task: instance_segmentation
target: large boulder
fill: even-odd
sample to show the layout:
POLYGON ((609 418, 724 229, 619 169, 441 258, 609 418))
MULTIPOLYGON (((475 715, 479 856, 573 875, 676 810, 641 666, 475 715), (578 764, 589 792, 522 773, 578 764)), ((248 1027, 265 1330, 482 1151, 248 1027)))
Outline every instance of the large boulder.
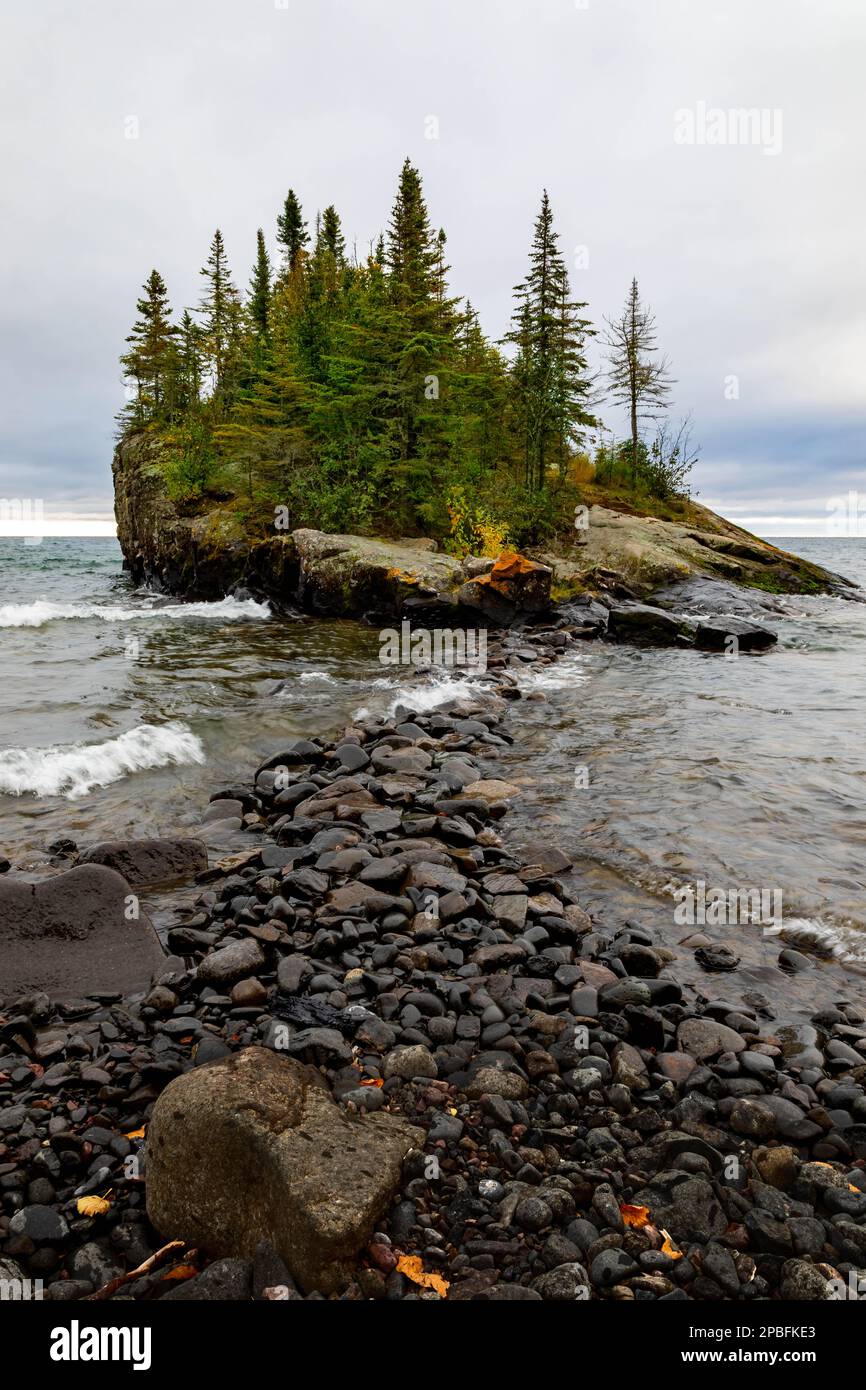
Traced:
POLYGON ((507 625, 520 613, 533 613, 546 611, 550 606, 552 569, 514 552, 505 551, 500 555, 488 573, 470 579, 458 591, 458 602, 466 608, 479 611, 493 623, 507 625))
POLYGON ((156 1102, 148 1130, 147 1208, 150 1221, 163 1236, 181 1238, 213 1255, 252 1258, 260 1241, 269 1240, 304 1291, 335 1292, 350 1278, 355 1259, 398 1190, 404 1155, 423 1142, 423 1132, 396 1116, 382 1112, 352 1118, 336 1105, 320 1072, 262 1047, 251 1047, 174 1079, 156 1102))
POLYGON ((57 999, 97 994, 130 993, 147 988, 166 960, 156 933, 125 879, 111 867, 86 864, 37 884, 9 878, 0 879, 0 999, 12 999, 27 992, 42 991, 57 999))
POLYGON ((197 839, 142 839, 101 842, 82 853, 80 862, 84 864, 100 864, 114 869, 123 876, 134 889, 191 877, 208 868, 207 850, 203 842, 197 839))

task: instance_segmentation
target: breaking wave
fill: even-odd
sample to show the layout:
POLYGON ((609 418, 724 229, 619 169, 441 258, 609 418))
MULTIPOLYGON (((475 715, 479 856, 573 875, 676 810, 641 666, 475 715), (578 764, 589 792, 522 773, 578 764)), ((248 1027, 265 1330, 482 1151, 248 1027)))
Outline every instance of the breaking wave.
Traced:
POLYGON ((265 619, 271 616, 270 605, 251 599, 240 599, 230 596, 217 601, 167 605, 148 607, 143 606, 127 607, 119 605, 75 604, 59 604, 43 598, 27 604, 0 604, 0 628, 39 627, 57 620, 96 619, 106 622, 123 622, 140 619, 166 618, 171 620, 193 618, 216 618, 228 621, 265 619))
POLYGON ((72 801, 95 788, 111 784, 134 772, 171 765, 200 764, 205 761, 204 748, 199 738, 183 723, 177 722, 158 726, 143 724, 103 743, 4 750, 0 754, 0 792, 12 795, 65 796, 72 801))

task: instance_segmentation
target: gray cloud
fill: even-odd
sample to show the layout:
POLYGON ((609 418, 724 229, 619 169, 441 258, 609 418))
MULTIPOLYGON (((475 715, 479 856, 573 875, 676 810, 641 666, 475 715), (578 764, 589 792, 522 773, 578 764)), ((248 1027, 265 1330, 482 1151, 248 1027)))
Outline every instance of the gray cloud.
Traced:
POLYGON ((704 450, 695 480, 703 499, 736 516, 823 516, 827 497, 864 483, 862 367, 866 337, 859 297, 865 193, 859 105, 866 13, 856 0, 726 0, 712 7, 669 0, 481 0, 407 4, 394 0, 236 0, 93 0, 85 6, 50 0, 27 8, 4 0, 2 75, 3 332, 0 341, 0 496, 44 496, 49 511, 109 511, 113 415, 122 402, 117 359, 141 282, 153 265, 165 274, 175 306, 193 305, 212 229, 222 226, 237 280, 245 285, 258 225, 272 235, 277 208, 291 183, 310 216, 333 199, 361 253, 386 222, 399 164, 407 153, 422 169, 433 219, 447 229, 454 291, 470 295, 493 336, 507 327, 511 286, 521 277, 541 187, 549 187, 565 252, 586 245, 590 263, 571 277, 596 322, 616 311, 634 273, 657 314, 661 343, 674 361, 678 411, 691 410, 704 450), (675 111, 753 107, 781 111, 781 153, 767 155, 760 145, 677 145, 675 111), (425 117, 438 117, 439 139, 425 139, 425 117), (725 399, 725 382, 737 376, 739 398, 725 399))

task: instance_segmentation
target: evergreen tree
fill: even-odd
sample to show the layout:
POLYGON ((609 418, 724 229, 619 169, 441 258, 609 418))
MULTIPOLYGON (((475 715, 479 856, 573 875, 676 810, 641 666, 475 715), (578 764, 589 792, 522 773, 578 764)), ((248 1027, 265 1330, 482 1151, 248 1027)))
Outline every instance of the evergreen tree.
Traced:
POLYGON ((175 329, 171 323, 171 313, 166 285, 159 272, 153 269, 143 285, 143 296, 136 302, 138 317, 126 341, 130 346, 120 359, 127 380, 135 383, 135 396, 120 418, 128 426, 139 428, 167 419, 169 405, 169 385, 172 367, 175 329))
POLYGON ((177 345, 178 389, 177 394, 179 409, 183 411, 192 410, 200 404, 203 374, 201 346, 201 332, 188 310, 184 310, 179 327, 177 345))
POLYGON ((417 525, 418 516, 429 520, 430 506, 441 492, 440 477, 447 454, 447 379, 455 348, 454 303, 446 297, 443 243, 432 232, 419 173, 406 158, 402 167, 388 230, 385 250, 390 304, 394 312, 391 338, 394 386, 393 415, 400 457, 392 471, 391 502, 405 526, 417 525))
POLYGON ((257 231, 257 254, 249 289, 248 310, 252 332, 259 348, 266 348, 270 339, 271 266, 262 228, 257 231))
POLYGON ((515 287, 516 306, 508 339, 517 349, 512 378, 515 392, 515 415, 520 429, 526 487, 531 491, 544 490, 552 465, 563 475, 572 449, 580 439, 582 430, 595 422, 589 408, 591 385, 584 344, 593 331, 588 320, 580 315, 586 304, 571 299, 567 268, 560 252, 548 192, 544 190, 530 253, 530 270, 525 280, 515 287))
POLYGON ((413 322, 420 327, 430 323, 436 279, 435 274, 438 251, 430 226, 420 175, 407 158, 402 166, 397 193, 388 229, 386 256, 392 295, 395 304, 412 315, 413 322))
POLYGON ((624 308, 616 320, 606 319, 607 331, 604 341, 609 350, 607 379, 612 400, 628 410, 630 423, 632 486, 637 484, 640 461, 640 421, 663 412, 669 401, 672 383, 667 358, 657 356, 655 319, 649 310, 642 305, 636 278, 632 282, 624 308))
POLYGON ((213 396, 218 404, 227 397, 229 385, 229 364, 235 366, 240 326, 240 304, 237 291, 232 283, 226 257, 224 242, 221 231, 217 229, 212 240, 207 263, 200 272, 206 282, 199 308, 202 320, 202 345, 211 371, 213 396))
POLYGON ((335 263, 339 268, 345 261, 345 242, 342 230, 340 218, 334 206, 330 205, 324 210, 318 230, 317 242, 332 256, 335 263))
POLYGON ((302 253, 309 240, 309 236, 302 214, 301 206, 293 190, 289 189, 282 212, 277 217, 277 239, 283 250, 284 266, 289 274, 294 274, 298 267, 302 253))

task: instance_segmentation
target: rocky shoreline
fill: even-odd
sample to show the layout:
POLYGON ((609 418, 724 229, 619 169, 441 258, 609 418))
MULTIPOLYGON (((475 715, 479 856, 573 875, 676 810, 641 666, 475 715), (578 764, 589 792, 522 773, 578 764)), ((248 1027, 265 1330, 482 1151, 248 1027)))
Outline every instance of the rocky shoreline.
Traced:
MULTIPOLYGON (((484 765, 508 763, 510 701, 519 698, 520 651, 544 664, 568 651, 600 617, 588 609, 491 637, 488 684, 433 712, 358 721, 337 739, 302 739, 268 759, 249 786, 222 788, 207 811, 208 823, 245 831, 250 846, 204 869, 198 847, 145 842, 101 847, 53 881, 55 918, 87 874, 86 900, 105 888, 127 904, 159 877, 161 856, 197 880, 197 902, 179 909, 155 971, 146 914, 100 920, 100 930, 125 940, 125 969, 145 972, 138 989, 100 979, 75 999, 58 979, 9 999, 0 1013, 0 1281, 41 1281, 46 1300, 322 1299, 459 1300, 813 1300, 854 1297, 866 1278, 866 1011, 851 997, 823 1010, 784 1042, 774 1030, 772 1001, 754 993, 735 999, 715 987, 726 961, 705 950, 706 991, 684 989, 670 973, 671 952, 639 924, 589 917, 570 883, 570 856, 551 844, 516 856, 502 824, 519 791, 484 765)), ((66 924, 87 961, 78 918, 66 924)), ((38 946, 37 919, 26 930, 38 946)))

